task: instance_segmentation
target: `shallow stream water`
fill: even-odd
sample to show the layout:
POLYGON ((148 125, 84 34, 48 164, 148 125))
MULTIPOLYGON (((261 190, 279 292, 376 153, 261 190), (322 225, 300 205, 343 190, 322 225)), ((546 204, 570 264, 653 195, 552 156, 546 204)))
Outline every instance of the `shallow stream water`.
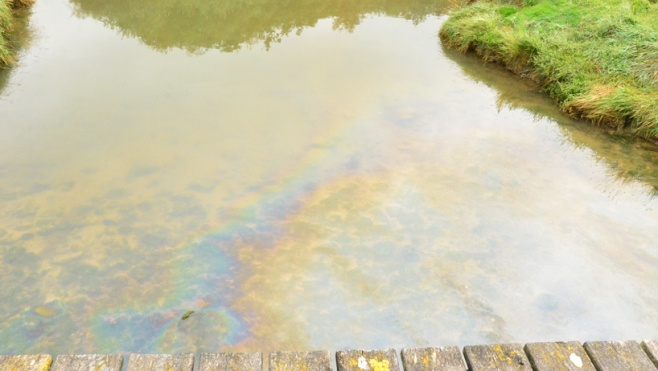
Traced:
POLYGON ((409 347, 560 340, 614 340, 658 338, 658 154, 641 143, 565 117, 536 87, 501 69, 443 49, 437 35, 448 5, 440 1, 226 0, 37 0, 21 38, 20 64, 0 76, 0 354, 32 353, 197 352, 409 347), (187 310, 196 311, 186 321, 180 319, 187 310))

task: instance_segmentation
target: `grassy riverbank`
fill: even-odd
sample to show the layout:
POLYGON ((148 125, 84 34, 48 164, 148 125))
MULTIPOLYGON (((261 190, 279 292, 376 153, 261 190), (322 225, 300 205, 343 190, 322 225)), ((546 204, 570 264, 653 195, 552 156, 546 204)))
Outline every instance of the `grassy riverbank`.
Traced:
POLYGON ((563 111, 569 114, 619 128, 628 128, 637 134, 654 140, 658 139, 658 4, 656 0, 540 0, 509 1, 491 0, 477 2, 452 12, 440 31, 441 38, 448 47, 464 52, 472 50, 487 61, 501 63, 517 74, 534 79, 560 104, 563 111))
POLYGON ((10 35, 14 29, 15 23, 14 12, 21 8, 27 7, 32 4, 33 0, 0 0, 0 68, 6 67, 14 63, 15 57, 15 49, 12 44, 10 35))

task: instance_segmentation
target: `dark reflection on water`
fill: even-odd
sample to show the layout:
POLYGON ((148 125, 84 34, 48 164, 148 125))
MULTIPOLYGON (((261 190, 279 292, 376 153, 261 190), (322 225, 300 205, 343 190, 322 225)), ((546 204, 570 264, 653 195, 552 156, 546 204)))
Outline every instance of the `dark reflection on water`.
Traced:
POLYGON ((467 76, 496 90, 497 94, 497 104, 499 108, 522 108, 531 112, 538 118, 547 118, 557 123, 565 141, 576 148, 588 148, 596 159, 606 164, 611 174, 610 185, 613 192, 617 184, 618 188, 631 181, 639 181, 649 186, 651 195, 649 199, 658 195, 658 147, 627 134, 596 126, 584 121, 572 119, 560 113, 558 108, 542 90, 529 80, 511 77, 511 73, 500 66, 491 64, 485 65, 474 55, 464 55, 443 47, 444 54, 459 65, 467 76))
POLYGON ((161 0, 143 1, 119 0, 98 1, 92 0, 72 0, 78 16, 90 16, 103 21, 108 26, 117 28, 125 35, 138 38, 148 45, 158 50, 167 50, 171 48, 181 48, 193 52, 209 49, 217 49, 228 52, 237 50, 246 45, 262 42, 267 47, 292 33, 300 33, 304 28, 313 27, 320 19, 333 18, 333 28, 353 30, 367 14, 374 14, 405 18, 417 23, 423 20, 429 15, 439 15, 446 11, 449 0, 365 0, 361 1, 343 0, 295 0, 287 1, 265 0, 222 0, 216 1, 194 0, 161 0))

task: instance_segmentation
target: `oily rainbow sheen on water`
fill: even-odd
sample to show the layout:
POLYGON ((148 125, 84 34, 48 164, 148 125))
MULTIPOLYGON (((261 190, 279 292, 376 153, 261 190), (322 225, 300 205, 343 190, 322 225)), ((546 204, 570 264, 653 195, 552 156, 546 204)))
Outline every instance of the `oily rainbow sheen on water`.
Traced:
MULTIPOLYGON (((249 318, 251 310, 236 311, 231 308, 239 297, 249 295, 240 284, 255 270, 239 260, 244 250, 267 250, 276 249, 278 243, 285 235, 285 229, 281 226, 291 215, 295 215, 303 205, 304 198, 323 183, 327 174, 333 173, 326 168, 334 165, 330 158, 312 153, 306 161, 302 161, 295 172, 287 173, 285 178, 263 189, 255 189, 250 195, 232 202, 229 207, 231 212, 219 218, 229 222, 210 226, 196 232, 199 236, 177 247, 177 256, 163 266, 173 286, 164 302, 134 310, 105 312, 101 309, 90 317, 94 319, 93 327, 98 333, 97 338, 112 339, 110 344, 96 344, 103 348, 137 349, 141 351, 172 351, 181 349, 208 350, 230 347, 240 348, 250 334, 253 318, 249 318), (180 321, 179 314, 187 308, 192 308, 197 311, 187 321, 180 321), (143 330, 135 329, 135 323, 143 326, 143 330), (134 334, 145 334, 138 338, 133 338, 134 334), (150 314, 144 319, 144 313, 150 314)), ((267 317, 255 320, 268 321, 267 317)))

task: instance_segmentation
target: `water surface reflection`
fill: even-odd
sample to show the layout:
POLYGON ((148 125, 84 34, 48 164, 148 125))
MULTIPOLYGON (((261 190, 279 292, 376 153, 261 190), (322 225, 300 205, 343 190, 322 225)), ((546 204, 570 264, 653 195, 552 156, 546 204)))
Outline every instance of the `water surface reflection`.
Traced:
POLYGON ((0 272, 0 353, 141 352, 188 352, 466 344, 478 342, 647 338, 658 336, 657 245, 658 214, 652 197, 655 177, 652 153, 561 117, 534 88, 503 72, 441 50, 437 35, 441 20, 425 2, 261 4, 195 2, 145 3, 136 2, 39 0, 32 20, 43 36, 25 54, 26 63, 9 78, 21 85, 0 102, 0 272), (179 320, 187 309, 197 310, 187 321, 179 320), (199 21, 199 14, 214 14, 219 18, 199 21), (286 31, 306 27, 300 35, 286 31))
POLYGON ((449 58, 459 64, 465 74, 475 80, 495 89, 498 93, 496 103, 500 109, 507 108, 522 108, 534 113, 537 119, 546 118, 556 122, 565 140, 576 148, 589 148, 592 156, 606 164, 610 170, 610 187, 612 192, 623 190, 623 186, 616 188, 615 184, 623 185, 627 183, 640 181, 648 186, 648 201, 654 197, 658 191, 658 148, 642 140, 633 138, 628 134, 594 126, 584 121, 574 120, 560 114, 556 105, 552 104, 547 95, 542 93, 530 80, 510 79, 508 73, 501 67, 493 64, 483 65, 474 55, 463 55, 444 48, 443 52, 449 58))
POLYGON ((445 12, 449 4, 455 5, 458 1, 438 0, 295 0, 282 2, 274 0, 228 0, 218 1, 194 0, 141 1, 115 0, 102 1, 92 0, 72 0, 77 15, 94 17, 110 27, 118 29, 124 35, 138 38, 148 45, 158 50, 181 48, 193 52, 199 52, 205 49, 217 49, 227 52, 237 50, 246 45, 261 43, 268 49, 272 43, 279 42, 288 35, 301 33, 303 29, 315 26, 319 20, 331 18, 333 29, 352 30, 367 16, 374 14, 402 18, 418 23, 432 15, 439 15, 445 12))

